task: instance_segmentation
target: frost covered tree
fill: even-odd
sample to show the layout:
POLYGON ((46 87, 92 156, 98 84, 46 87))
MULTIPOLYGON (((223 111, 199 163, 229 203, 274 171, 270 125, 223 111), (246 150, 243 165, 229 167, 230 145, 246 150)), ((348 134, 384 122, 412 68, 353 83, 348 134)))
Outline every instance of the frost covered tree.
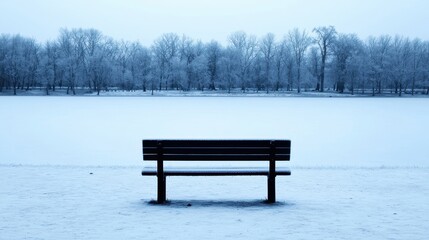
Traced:
POLYGON ((216 41, 212 40, 209 44, 206 45, 205 53, 206 55, 209 84, 208 89, 211 90, 216 90, 216 84, 218 84, 219 78, 219 64, 221 56, 222 48, 220 44, 216 41))
POLYGON ((410 74, 410 70, 412 54, 412 49, 410 39, 399 36, 395 36, 392 42, 390 55, 389 70, 389 74, 391 78, 395 88, 395 93, 398 93, 399 96, 401 96, 404 89, 407 87, 410 74))
POLYGON ((410 62, 411 72, 412 83, 411 90, 411 94, 414 95, 415 93, 416 86, 418 83, 422 83, 421 78, 423 74, 422 74, 424 67, 423 69, 424 52, 424 47, 423 42, 419 39, 414 39, 411 44, 411 58, 410 62))
POLYGON ((10 39, 10 36, 3 34, 1 35, 0 36, 0 92, 3 92, 3 88, 7 85, 8 78, 6 75, 6 69, 7 61, 6 61, 9 50, 9 47, 8 47, 10 39))
POLYGON ((58 60, 59 62, 59 48, 56 42, 47 41, 45 46, 41 53, 41 62, 40 62, 42 82, 44 82, 46 93, 48 96, 50 89, 55 92, 57 84, 59 73, 58 60))
POLYGON ((223 81, 221 83, 221 87, 222 89, 226 89, 228 93, 231 93, 232 87, 233 89, 236 85, 240 75, 237 74, 237 69, 239 68, 237 59, 236 50, 231 47, 227 47, 223 52, 219 61, 220 77, 223 81))
POLYGON ((250 72, 251 66, 257 56, 257 41, 255 36, 246 34, 245 32, 240 31, 232 34, 228 37, 229 43, 229 52, 231 49, 234 54, 237 62, 238 72, 237 72, 240 83, 241 91, 245 92, 248 85, 249 74, 250 72))
POLYGON ((18 90, 45 89, 46 94, 67 87, 67 93, 76 94, 77 89, 98 94, 102 91, 111 89, 153 91, 157 89, 188 91, 193 90, 226 90, 230 92, 235 88, 245 92, 249 90, 264 91, 296 90, 300 93, 302 87, 325 91, 332 85, 337 92, 348 91, 352 94, 372 89, 372 94, 382 94, 388 91, 401 95, 405 93, 415 94, 424 92, 429 95, 429 42, 400 36, 392 37, 388 35, 369 38, 364 42, 355 35, 337 33, 333 26, 313 28, 314 38, 309 37, 306 31, 295 29, 287 33, 282 41, 276 42, 273 34, 269 33, 258 39, 243 32, 236 32, 229 35, 226 47, 215 41, 206 43, 172 33, 163 34, 149 47, 142 46, 139 42, 117 41, 107 37, 96 29, 61 29, 58 38, 41 45, 33 39, 15 35, 0 35, 0 91, 9 90, 16 94, 18 90))
POLYGON ((290 43, 288 41, 286 37, 282 42, 282 44, 284 47, 284 54, 282 58, 285 68, 285 72, 287 80, 286 89, 288 91, 292 91, 294 86, 295 70, 295 68, 296 70, 294 57, 293 50, 290 43))
POLYGON ((367 44, 369 57, 371 65, 370 74, 370 78, 372 85, 373 96, 376 93, 381 94, 383 87, 383 83, 388 81, 388 72, 387 68, 391 49, 391 37, 387 35, 383 35, 377 38, 370 37, 367 44))
POLYGON ((115 63, 114 76, 116 80, 117 86, 121 89, 129 91, 134 89, 134 83, 132 77, 130 65, 131 51, 131 43, 129 42, 124 41, 120 41, 117 45, 115 56, 115 63))
POLYGON ((366 73, 368 68, 366 55, 364 43, 355 35, 351 35, 355 37, 353 41, 353 46, 351 50, 351 55, 347 62, 346 78, 347 78, 349 84, 348 89, 353 96, 356 88, 360 85, 363 88, 365 84, 366 73))
POLYGON ((152 58, 150 50, 139 43, 136 42, 131 45, 130 62, 130 69, 133 82, 136 84, 140 82, 142 90, 146 92, 148 86, 150 71, 151 73, 151 64, 152 58))
POLYGON ((170 79, 171 81, 172 74, 173 64, 177 59, 179 51, 179 41, 180 39, 178 35, 173 33, 167 33, 169 34, 164 34, 153 43, 152 49, 155 63, 153 66, 157 77, 159 81, 159 91, 161 91, 163 82, 165 85, 165 90, 168 90, 169 84, 170 79))
POLYGON ((95 52, 88 57, 87 64, 87 77, 90 83, 90 88, 97 92, 97 95, 99 95, 101 90, 107 90, 112 83, 113 79, 112 80, 114 62, 109 44, 104 44, 99 46, 95 52))
POLYGON ((64 77, 66 81, 67 87, 67 95, 71 90, 74 96, 75 95, 79 76, 81 74, 83 66, 83 57, 84 52, 83 47, 83 38, 80 31, 75 29, 71 31, 67 29, 60 29, 60 35, 58 39, 58 43, 60 48, 61 60, 58 65, 63 69, 64 73, 64 77))
POLYGON ((272 82, 272 71, 273 67, 272 66, 274 61, 275 53, 275 35, 271 33, 269 33, 266 35, 260 40, 259 45, 259 49, 262 56, 263 66, 263 80, 265 89, 268 94, 269 91, 269 87, 271 86, 272 82))
POLYGON ((330 26, 326 27, 318 27, 313 29, 313 31, 316 35, 315 39, 319 48, 321 58, 320 69, 320 82, 318 80, 318 83, 316 89, 322 92, 324 91, 325 77, 325 73, 326 63, 329 52, 335 41, 335 40, 337 33, 334 27, 333 26, 330 26))
POLYGON ((320 91, 320 85, 321 79, 320 81, 321 75, 321 68, 320 66, 321 62, 321 58, 319 50, 318 51, 317 47, 311 47, 307 57, 307 63, 309 72, 312 77, 315 81, 316 83, 316 91, 320 91))
POLYGON ((2 41, 5 41, 6 46, 6 50, 3 50, 5 54, 2 58, 2 65, 1 70, 4 75, 0 78, 5 79, 1 82, 8 80, 12 87, 14 96, 17 94, 17 89, 28 90, 35 85, 39 63, 39 47, 34 39, 26 38, 19 35, 11 36, 7 42, 5 37, 2 41))
POLYGON ((179 54, 180 58, 180 62, 182 63, 183 69, 184 74, 179 78, 183 79, 183 83, 181 85, 181 89, 188 91, 193 87, 195 87, 200 90, 204 90, 206 84, 207 68, 206 57, 204 54, 204 44, 200 41, 194 43, 193 40, 187 37, 183 36, 181 43, 179 54))
POLYGON ((289 32, 288 35, 288 39, 291 45, 292 50, 294 55, 294 60, 296 65, 297 73, 297 92, 300 93, 301 91, 301 73, 306 51, 308 47, 312 44, 312 40, 309 36, 307 32, 305 30, 301 31, 299 29, 295 28, 295 29, 289 32))
POLYGON ((341 93, 343 93, 345 89, 346 85, 346 81, 350 79, 350 76, 348 76, 350 64, 352 58, 357 55, 358 48, 359 44, 359 40, 356 35, 352 34, 340 34, 337 39, 333 48, 334 56, 334 66, 335 86, 335 90, 341 93))
POLYGON ((102 84, 104 76, 103 71, 104 73, 107 64, 109 64, 104 57, 103 46, 103 37, 100 31, 93 29, 89 29, 87 30, 83 30, 84 40, 84 55, 83 60, 85 75, 83 78, 83 83, 91 89, 95 90, 99 94, 102 84))
POLYGON ((290 58, 291 60, 291 55, 289 46, 288 46, 286 41, 282 41, 275 44, 274 57, 273 61, 274 67, 274 91, 279 91, 280 89, 283 85, 286 78, 288 74, 287 67, 287 63, 290 58))
POLYGON ((429 41, 425 41, 423 44, 422 49, 422 56, 423 54, 422 61, 422 65, 420 74, 421 74, 422 87, 425 88, 426 88, 426 95, 429 95, 429 41))

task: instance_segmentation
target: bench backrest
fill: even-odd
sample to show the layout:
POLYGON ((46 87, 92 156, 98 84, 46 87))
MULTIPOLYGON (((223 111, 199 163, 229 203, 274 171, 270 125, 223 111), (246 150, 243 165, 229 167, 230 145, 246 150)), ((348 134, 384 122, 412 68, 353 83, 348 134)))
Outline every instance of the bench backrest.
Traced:
POLYGON ((272 160, 279 161, 290 161, 291 140, 143 140, 143 159, 146 161, 268 161, 272 160))

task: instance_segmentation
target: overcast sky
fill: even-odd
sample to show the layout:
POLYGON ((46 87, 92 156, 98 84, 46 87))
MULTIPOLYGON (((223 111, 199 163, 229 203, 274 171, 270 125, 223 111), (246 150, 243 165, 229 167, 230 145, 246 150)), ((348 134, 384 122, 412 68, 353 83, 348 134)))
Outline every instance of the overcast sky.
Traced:
POLYGON ((315 27, 333 25, 340 33, 355 33, 364 40, 371 35, 377 36, 383 34, 393 35, 397 34, 429 40, 429 0, 245 0, 64 0, 0 0, 0 33, 17 34, 34 38, 41 42, 56 38, 60 28, 94 28, 99 30, 104 34, 118 40, 140 41, 145 45, 149 45, 163 33, 174 32, 180 34, 185 34, 195 39, 206 41, 213 39, 225 44, 228 34, 238 30, 261 36, 271 31, 277 38, 281 38, 290 30, 296 27, 310 31, 315 27))

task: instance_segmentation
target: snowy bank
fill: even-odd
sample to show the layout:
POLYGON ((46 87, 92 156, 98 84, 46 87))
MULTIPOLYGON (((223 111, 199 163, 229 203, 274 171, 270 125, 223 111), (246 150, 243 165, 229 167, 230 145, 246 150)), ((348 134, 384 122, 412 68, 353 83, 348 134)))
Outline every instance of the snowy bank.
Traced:
POLYGON ((150 200, 156 198, 156 177, 140 177, 140 167, 124 167, 7 166, 3 164, 0 168, 1 197, 0 212, 0 239, 286 239, 426 239, 429 234, 429 198, 429 169, 356 169, 352 168, 334 169, 295 169, 291 177, 277 177, 277 204, 269 205, 262 203, 266 195, 266 177, 172 177, 167 180, 168 196, 172 203, 162 206, 149 204, 150 200))

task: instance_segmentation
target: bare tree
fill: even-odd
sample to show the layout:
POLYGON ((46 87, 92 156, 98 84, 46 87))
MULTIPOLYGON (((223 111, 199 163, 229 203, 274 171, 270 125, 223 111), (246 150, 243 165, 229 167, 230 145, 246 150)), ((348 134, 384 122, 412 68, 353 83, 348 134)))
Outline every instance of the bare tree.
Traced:
POLYGON ((104 43, 97 47, 97 48, 88 58, 87 69, 88 73, 87 77, 91 83, 93 88, 99 96, 101 90, 108 88, 109 81, 112 76, 113 66, 115 65, 114 60, 112 56, 112 52, 110 50, 110 44, 104 43))
POLYGON ((216 41, 211 41, 206 47, 206 51, 207 65, 209 77, 209 90, 216 90, 216 81, 218 81, 219 75, 219 63, 221 56, 221 50, 222 52, 221 45, 216 41))
POLYGON ((416 94, 415 93, 416 83, 418 80, 418 78, 422 71, 422 65, 424 57, 424 49, 422 41, 419 39, 414 39, 411 44, 411 56, 412 86, 412 95, 416 94))
POLYGON ((319 27, 312 29, 314 30, 312 31, 316 33, 316 37, 315 39, 319 47, 321 59, 320 72, 320 87, 318 82, 316 89, 322 92, 324 91, 325 75, 325 70, 327 57, 330 49, 334 43, 337 33, 334 27, 333 26, 329 26, 327 27, 319 27))
POLYGON ((275 54, 275 38, 274 34, 270 33, 269 33, 263 37, 260 42, 260 46, 259 48, 261 53, 263 57, 264 67, 264 80, 266 92, 267 92, 268 94, 270 85, 271 85, 272 79, 271 74, 272 76, 272 66, 275 54))
POLYGON ((286 73, 287 73, 286 69, 287 63, 287 59, 291 58, 289 49, 286 42, 285 41, 281 41, 275 45, 274 58, 275 75, 275 79, 274 90, 277 91, 280 89, 285 78, 286 73))
POLYGON ((143 91, 146 92, 147 88, 148 79, 151 69, 151 56, 150 51, 139 43, 137 42, 131 44, 131 49, 129 63, 130 61, 130 69, 132 78, 134 83, 140 82, 143 91))
POLYGON ((2 34, 0 37, 0 92, 2 92, 4 87, 7 85, 8 78, 6 74, 7 56, 8 56, 9 48, 10 36, 2 34))
POLYGON ((312 44, 312 40, 304 29, 302 32, 298 30, 300 29, 295 28, 295 29, 289 32, 288 35, 289 40, 294 54, 294 59, 296 64, 297 70, 297 92, 300 93, 301 91, 301 69, 304 59, 307 48, 312 44))
POLYGON ((238 79, 238 75, 236 74, 236 70, 238 67, 238 63, 237 62, 235 49, 231 48, 233 47, 228 47, 223 51, 222 56, 219 62, 220 74, 220 79, 223 79, 223 81, 220 88, 227 89, 228 93, 231 93, 232 88, 234 87, 238 79))
POLYGON ((65 74, 64 75, 66 79, 67 87, 67 94, 69 94, 70 89, 75 96, 76 92, 77 80, 82 69, 84 56, 84 50, 83 37, 80 30, 74 29, 70 31, 67 29, 60 29, 60 35, 58 39, 58 43, 60 48, 61 57, 60 66, 64 70, 65 74))
POLYGON ((349 90, 352 96, 354 95, 356 87, 359 83, 364 86, 365 77, 367 66, 367 59, 364 54, 366 54, 364 44, 356 35, 351 35, 352 47, 351 46, 350 56, 346 64, 346 77, 349 82, 349 90))
POLYGON ((318 51, 317 47, 311 47, 310 50, 308 57, 308 65, 309 71, 311 75, 316 81, 317 85, 316 87, 316 91, 320 91, 320 85, 319 85, 321 81, 320 79, 322 74, 320 73, 321 69, 319 65, 321 64, 321 58, 319 50, 318 51))
POLYGON ((378 95, 382 93, 383 86, 383 82, 386 82, 388 79, 388 74, 387 67, 389 60, 389 56, 391 49, 391 37, 387 35, 384 35, 377 38, 370 37, 367 44, 369 57, 371 63, 371 67, 370 72, 371 77, 370 77, 372 84, 373 96, 377 91, 378 95))
POLYGON ((39 48, 34 39, 26 38, 22 37, 19 35, 15 35, 10 38, 6 44, 7 49, 6 54, 3 58, 3 67, 4 76, 0 78, 5 78, 9 79, 13 89, 13 94, 17 96, 17 90, 20 88, 22 91, 24 89, 29 90, 34 84, 35 79, 39 64, 39 48))
POLYGON ((169 34, 164 34, 153 43, 152 49, 154 56, 154 60, 157 64, 154 65, 155 69, 154 69, 157 73, 158 78, 159 82, 159 90, 161 91, 162 84, 165 82, 165 89, 168 90, 168 83, 171 78, 172 70, 174 59, 178 57, 179 45, 179 35, 172 33, 167 33, 169 34))
POLYGON ((284 54, 282 58, 283 63, 285 67, 285 72, 287 80, 286 90, 288 91, 292 91, 294 86, 294 81, 295 75, 294 71, 296 67, 295 68, 294 54, 291 45, 286 38, 282 41, 282 45, 284 46, 284 54))
POLYGON ((55 54, 56 52, 55 42, 50 42, 48 41, 45 46, 41 54, 41 60, 42 74, 41 74, 44 79, 45 85, 46 95, 49 95, 49 91, 51 87, 55 89, 56 78, 56 74, 55 73, 57 69, 58 55, 55 54))
POLYGON ((238 76, 240 80, 241 89, 244 93, 246 90, 248 76, 250 69, 251 65, 256 57, 257 55, 257 44, 256 37, 252 35, 248 35, 245 33, 240 31, 234 33, 229 36, 230 48, 234 53, 238 62, 238 76))
POLYGON ((178 89, 181 78, 183 81, 183 85, 181 82, 180 87, 184 90, 189 91, 196 80, 194 73, 192 64, 197 56, 197 51, 196 46, 191 38, 183 36, 180 43, 179 51, 179 55, 180 63, 175 64, 177 68, 175 78, 176 83, 172 85, 175 85, 178 89), (184 74, 179 74, 182 73, 184 74))
MULTIPOLYGON (((336 81, 335 86, 335 90, 341 93, 343 93, 345 89, 346 80, 348 79, 349 68, 351 59, 357 54, 359 44, 359 40, 356 35, 352 34, 340 34, 337 39, 333 48, 334 56, 335 57, 334 61, 335 71, 334 69, 336 81)), ((353 87, 354 87, 354 82, 352 83, 353 87)))
POLYGON ((429 95, 429 41, 425 41, 422 48, 423 54, 422 66, 421 70, 422 86, 426 88, 426 95, 429 95))
POLYGON ((406 79, 410 75, 409 68, 411 64, 412 50, 410 39, 399 36, 395 36, 392 42, 391 60, 389 65, 390 73, 392 79, 395 86, 395 90, 398 95, 401 96, 403 91, 407 84, 406 79))

